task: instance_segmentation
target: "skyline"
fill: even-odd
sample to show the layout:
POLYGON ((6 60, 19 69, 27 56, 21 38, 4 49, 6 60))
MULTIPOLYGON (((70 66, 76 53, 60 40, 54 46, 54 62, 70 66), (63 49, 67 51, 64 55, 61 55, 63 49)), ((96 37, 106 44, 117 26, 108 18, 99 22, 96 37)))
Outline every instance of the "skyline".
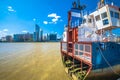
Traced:
MULTIPOLYGON (((46 33, 57 32, 59 36, 61 36, 64 30, 64 25, 67 25, 67 13, 70 9, 72 6, 72 2, 75 0, 55 1, 57 0, 52 1, 46 0, 42 1, 36 0, 2 0, 0 4, 0 37, 3 36, 16 34, 30 32, 28 33, 32 33, 34 30, 35 24, 37 24, 44 30, 44 34, 46 33)), ((94 4, 91 5, 91 1, 87 1, 81 0, 81 4, 85 4, 87 6, 86 11, 88 10, 91 11, 95 10, 97 6, 97 2, 100 0, 93 0, 94 4)), ((120 2, 116 0, 117 3, 114 4, 119 4, 120 2)), ((113 0, 109 0, 111 1, 113 0)))

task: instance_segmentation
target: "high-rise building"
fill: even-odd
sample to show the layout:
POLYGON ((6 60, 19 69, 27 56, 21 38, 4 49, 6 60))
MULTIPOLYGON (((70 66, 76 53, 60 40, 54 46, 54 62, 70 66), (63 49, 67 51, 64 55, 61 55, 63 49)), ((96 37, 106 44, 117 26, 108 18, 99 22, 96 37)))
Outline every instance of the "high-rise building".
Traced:
POLYGON ((12 42, 13 40, 11 35, 7 35, 6 38, 7 43, 8 42, 12 42))
POLYGON ((14 34, 14 41, 17 42, 23 42, 24 40, 24 35, 22 34, 14 34))
POLYGON ((48 33, 47 34, 47 41, 51 40, 50 39, 50 37, 48 33))
POLYGON ((17 42, 24 42, 33 41, 33 34, 27 33, 25 34, 14 34, 14 41, 17 42))
POLYGON ((50 41, 57 41, 57 33, 49 33, 51 34, 47 34, 47 40, 50 41))
POLYGON ((37 41, 36 32, 34 32, 33 35, 33 40, 34 42, 37 41))
POLYGON ((40 29, 40 39, 38 40, 43 41, 43 31, 44 30, 40 29))
POLYGON ((43 41, 49 41, 47 39, 47 35, 43 35, 43 41))
POLYGON ((40 29, 39 25, 36 24, 35 27, 35 31, 33 36, 33 40, 36 42, 40 41, 39 40, 39 35, 40 29))
POLYGON ((53 41, 57 40, 57 34, 50 34, 50 40, 55 40, 53 41))

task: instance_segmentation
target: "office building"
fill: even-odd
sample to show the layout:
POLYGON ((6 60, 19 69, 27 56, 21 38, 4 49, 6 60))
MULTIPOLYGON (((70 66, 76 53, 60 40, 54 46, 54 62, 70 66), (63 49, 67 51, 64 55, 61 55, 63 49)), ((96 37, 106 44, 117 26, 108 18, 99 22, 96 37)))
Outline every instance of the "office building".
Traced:
POLYGON ((40 29, 40 37, 39 41, 43 41, 43 31, 44 30, 40 29))
POLYGON ((6 38, 7 43, 8 42, 12 42, 13 40, 11 35, 7 35, 6 38))
POLYGON ((39 40, 39 35, 40 29, 39 25, 36 24, 35 27, 35 31, 33 35, 33 40, 36 42, 40 41, 39 40))
POLYGON ((47 34, 47 40, 50 41, 57 41, 57 34, 55 33, 49 33, 51 34, 47 34))
POLYGON ((33 41, 33 34, 27 33, 25 34, 14 34, 14 41, 17 42, 28 42, 31 41, 29 42, 33 41))
POLYGON ((1 41, 4 42, 6 41, 6 37, 1 37, 1 41))

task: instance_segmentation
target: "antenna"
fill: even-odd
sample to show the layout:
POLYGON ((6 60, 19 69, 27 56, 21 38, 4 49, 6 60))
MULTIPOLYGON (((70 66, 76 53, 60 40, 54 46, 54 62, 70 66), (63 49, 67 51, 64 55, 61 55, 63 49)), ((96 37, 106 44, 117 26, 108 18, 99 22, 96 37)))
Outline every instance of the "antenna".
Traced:
POLYGON ((84 10, 86 7, 86 5, 82 5, 80 4, 80 0, 77 0, 77 2, 75 1, 74 0, 72 4, 73 8, 76 8, 80 10, 84 10))
POLYGON ((104 6, 105 4, 105 0, 100 0, 101 6, 104 6))
POLYGON ((106 2, 103 0, 101 0, 101 3, 104 4, 106 2))
POLYGON ((78 9, 80 5, 80 0, 78 0, 78 9))
POLYGON ((77 0, 77 4, 75 0, 72 4, 74 9, 75 8, 76 8, 80 10, 84 10, 86 7, 86 5, 82 5, 80 4, 80 0, 77 0))
POLYGON ((76 1, 75 0, 72 4, 73 8, 76 8, 77 6, 76 1))

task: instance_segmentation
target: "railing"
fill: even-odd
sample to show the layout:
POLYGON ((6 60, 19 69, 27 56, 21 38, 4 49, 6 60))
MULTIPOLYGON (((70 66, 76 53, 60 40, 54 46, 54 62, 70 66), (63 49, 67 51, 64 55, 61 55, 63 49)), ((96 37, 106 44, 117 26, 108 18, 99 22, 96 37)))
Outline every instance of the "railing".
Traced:
POLYGON ((65 52, 67 52, 67 42, 61 42, 61 50, 65 52))
POLYGON ((78 58, 76 59, 79 59, 91 64, 92 60, 92 44, 90 43, 84 42, 86 43, 80 42, 76 43, 72 43, 68 45, 67 42, 61 42, 61 50, 62 52, 66 52, 67 53, 68 52, 68 56, 71 52, 72 55, 70 56, 74 56, 78 58), (72 47, 73 44, 73 49, 72 47), (68 50, 69 51, 67 51, 67 50, 68 50))
POLYGON ((75 56, 81 59, 90 63, 91 63, 91 57, 92 53, 91 55, 92 52, 91 47, 91 43, 86 44, 84 43, 75 43, 74 46, 74 56, 75 56))

